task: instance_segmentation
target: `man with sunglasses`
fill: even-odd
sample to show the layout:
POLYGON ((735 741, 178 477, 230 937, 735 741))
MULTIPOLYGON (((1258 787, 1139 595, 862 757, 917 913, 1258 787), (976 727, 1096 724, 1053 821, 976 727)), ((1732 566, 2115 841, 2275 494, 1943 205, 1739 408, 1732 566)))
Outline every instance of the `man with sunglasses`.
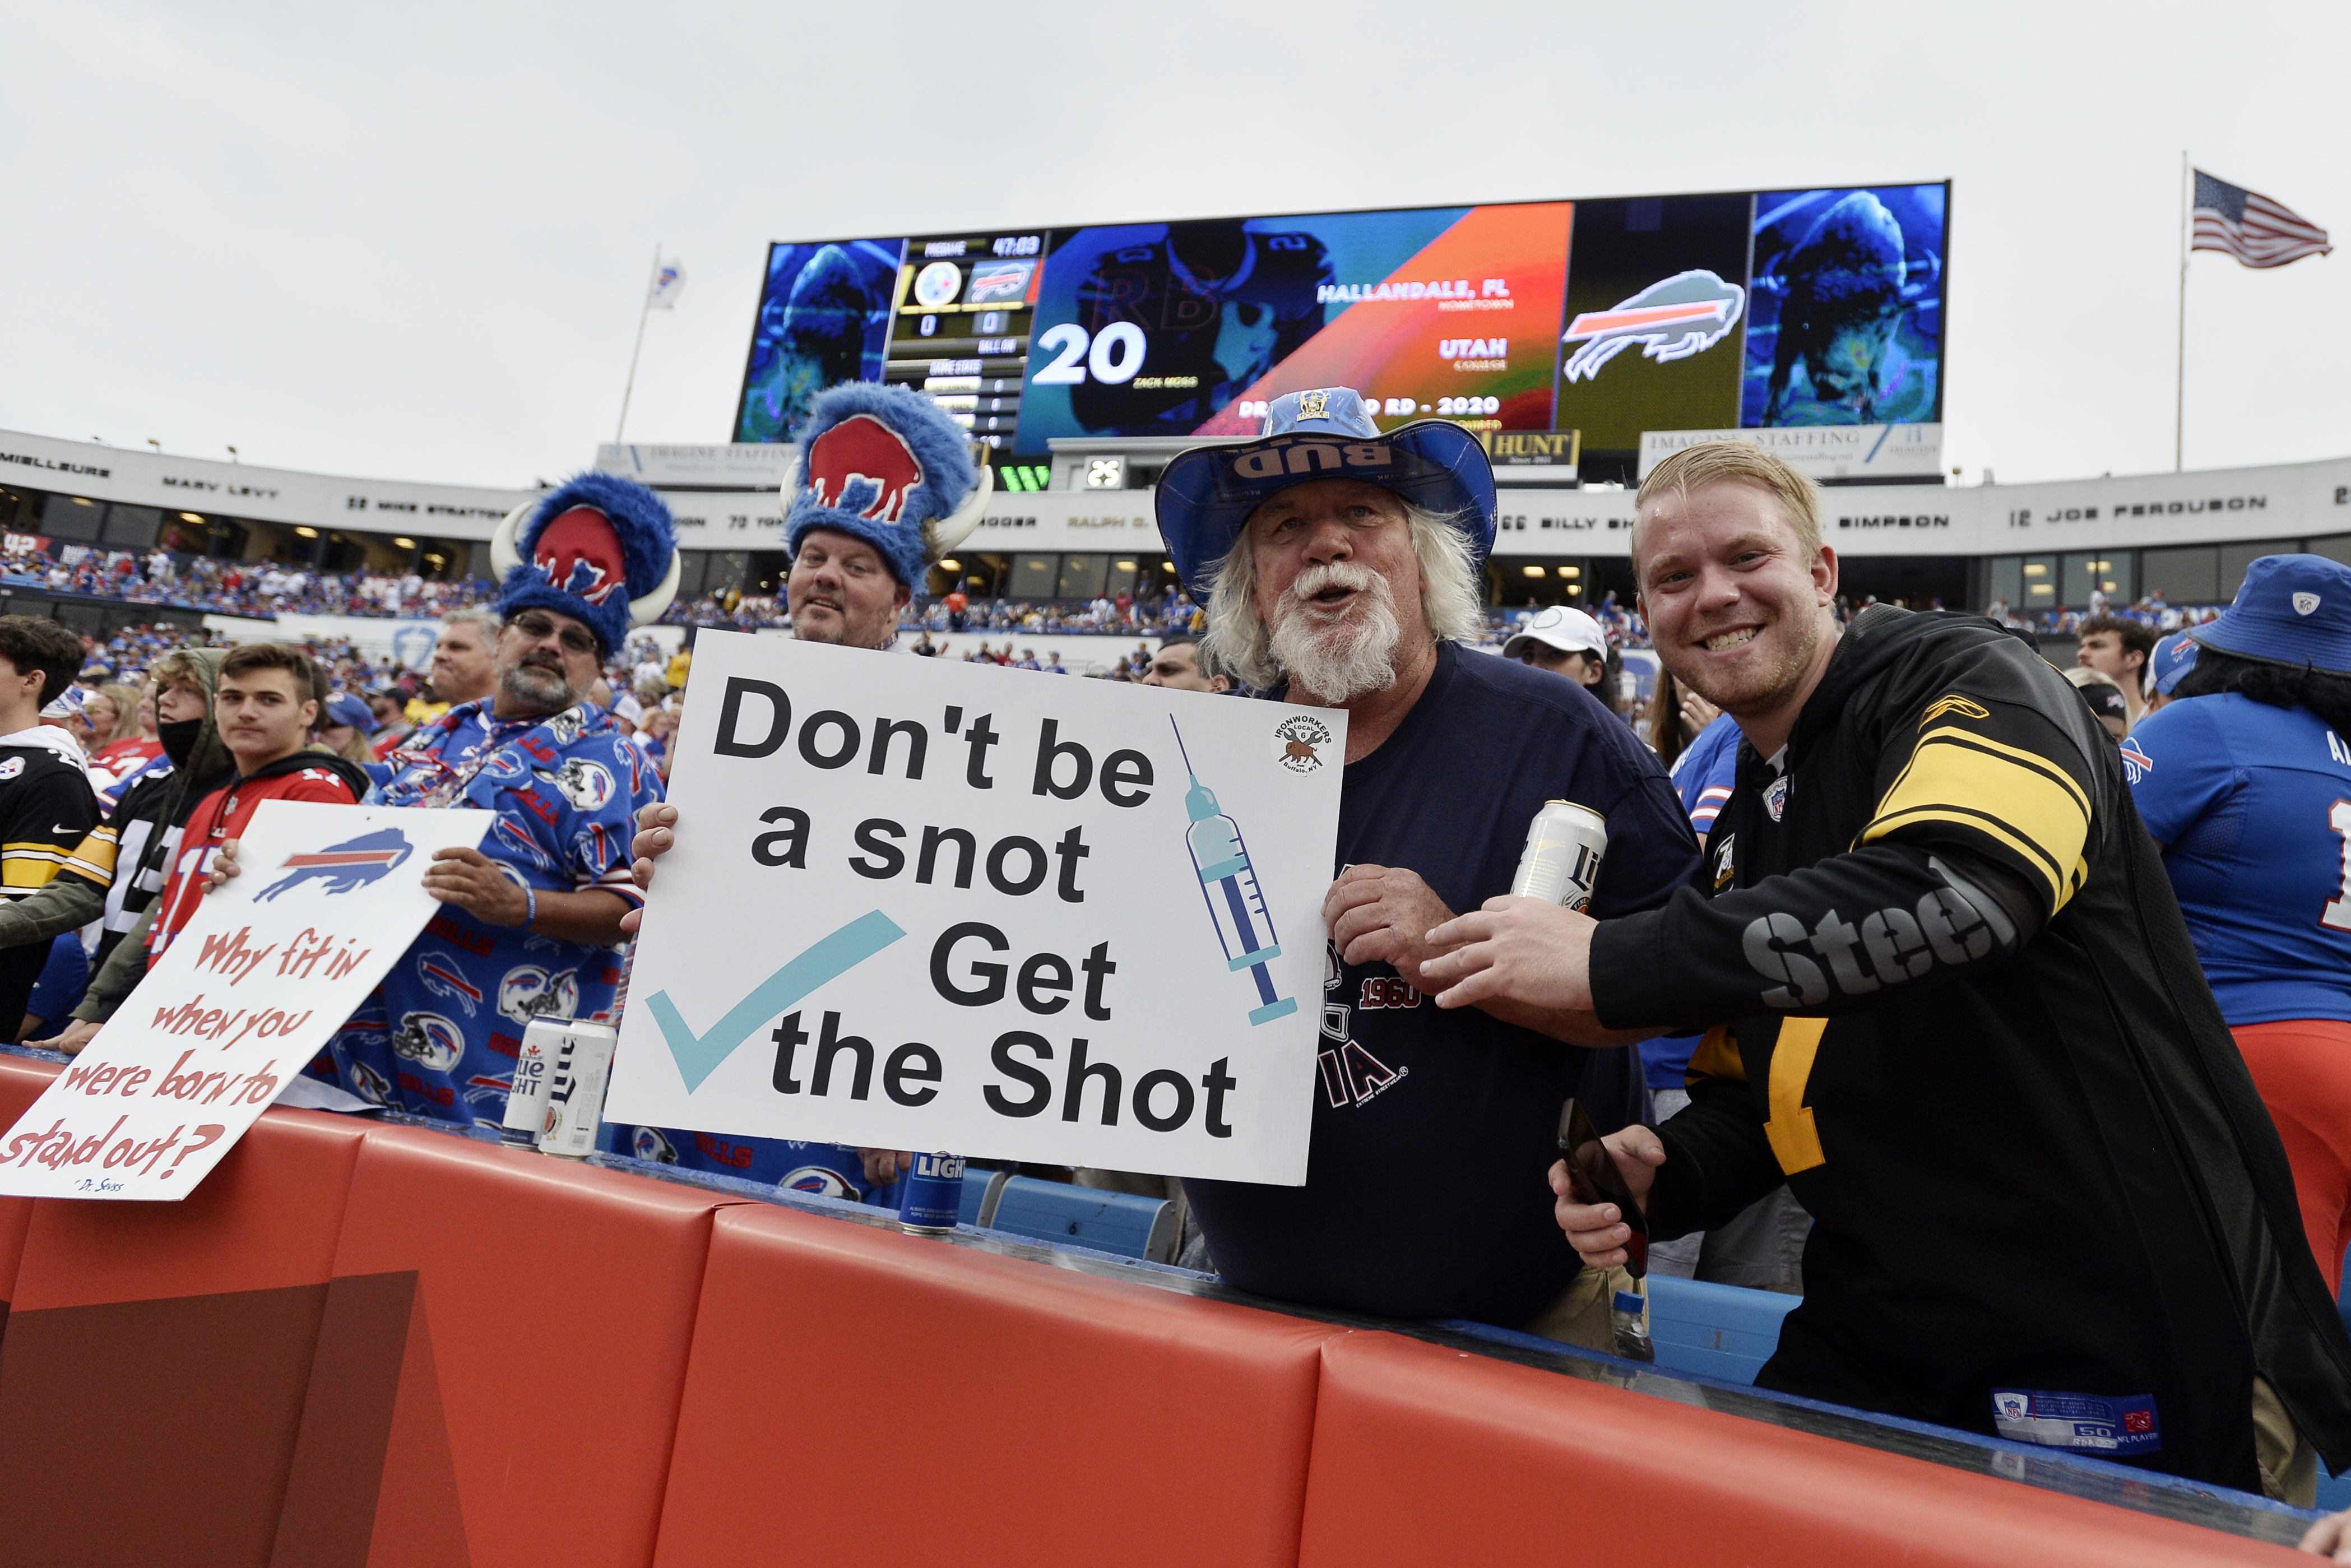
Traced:
POLYGON ((422 885, 445 905, 329 1044, 337 1074, 353 1093, 421 1115, 495 1124, 501 1120, 522 1033, 534 1016, 611 1020, 622 969, 622 915, 641 904, 627 857, 633 811, 663 796, 656 771, 588 694, 631 627, 657 618, 679 580, 668 509, 653 492, 606 475, 579 476, 504 522, 491 548, 503 579, 492 690, 419 727, 389 758, 394 776, 369 794, 370 805, 489 810, 496 817, 476 849, 440 849, 422 885))

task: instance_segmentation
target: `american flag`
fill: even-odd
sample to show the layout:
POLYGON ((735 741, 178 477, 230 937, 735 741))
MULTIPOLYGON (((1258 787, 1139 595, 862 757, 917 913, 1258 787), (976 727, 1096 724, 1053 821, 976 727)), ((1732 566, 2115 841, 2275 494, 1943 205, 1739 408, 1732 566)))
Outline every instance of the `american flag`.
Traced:
POLYGON ((2309 255, 2332 253, 2327 232, 2273 199, 2225 183, 2199 170, 2194 174, 2192 248, 2230 253, 2249 268, 2280 267, 2309 255))

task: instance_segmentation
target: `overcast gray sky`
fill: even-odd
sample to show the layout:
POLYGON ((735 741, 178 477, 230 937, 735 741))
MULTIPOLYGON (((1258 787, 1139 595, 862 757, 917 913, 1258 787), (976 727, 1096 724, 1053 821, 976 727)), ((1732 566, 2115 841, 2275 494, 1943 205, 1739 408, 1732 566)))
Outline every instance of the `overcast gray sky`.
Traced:
MULTIPOLYGON (((2345 5, 1384 4, 774 5, 140 4, 82 1, 10 10, 11 85, 0 100, 10 238, 1 248, 0 427, 207 456, 352 475, 514 486, 584 465, 612 434, 654 243, 689 269, 679 308, 651 321, 628 429, 641 442, 726 439, 768 241, 1093 221, 1953 178, 1948 302, 1947 462, 2014 481, 2171 467, 2180 152, 2351 239, 2351 183, 2338 92, 2351 16, 2345 5)), ((2199 252, 2189 289, 2187 465, 2203 468, 2351 453, 2351 249, 2263 273, 2199 252)))

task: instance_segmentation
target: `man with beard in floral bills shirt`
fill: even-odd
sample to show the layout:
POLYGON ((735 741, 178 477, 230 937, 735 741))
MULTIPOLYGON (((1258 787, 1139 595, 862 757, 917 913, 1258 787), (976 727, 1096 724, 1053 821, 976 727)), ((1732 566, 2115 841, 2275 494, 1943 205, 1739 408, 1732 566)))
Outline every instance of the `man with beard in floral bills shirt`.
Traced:
POLYGON ((487 810, 496 817, 478 849, 441 849, 423 885, 445 905, 329 1045, 342 1086, 378 1103, 450 1121, 499 1124, 524 1030, 534 1016, 611 1021, 622 970, 622 915, 641 904, 627 859, 633 811, 662 798, 663 784, 643 754, 586 695, 632 626, 657 619, 679 580, 670 514, 652 490, 607 476, 585 473, 505 520, 491 545, 502 580, 494 691, 420 727, 391 758, 394 777, 371 792, 368 804, 487 810))

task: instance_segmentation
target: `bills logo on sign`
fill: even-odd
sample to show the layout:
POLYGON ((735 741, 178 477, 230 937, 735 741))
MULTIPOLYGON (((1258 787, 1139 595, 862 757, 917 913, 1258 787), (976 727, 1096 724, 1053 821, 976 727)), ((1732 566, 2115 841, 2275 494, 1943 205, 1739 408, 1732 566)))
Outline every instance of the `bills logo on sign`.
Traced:
POLYGON ((1706 269, 1691 269, 1655 283, 1606 311, 1579 312, 1563 335, 1563 341, 1580 344, 1567 360, 1562 372, 1565 381, 1593 380, 1605 364, 1628 347, 1640 343, 1645 356, 1661 362, 1687 358, 1709 349, 1729 333, 1742 315, 1747 290, 1706 269))
POLYGON ((279 867, 288 873, 256 895, 256 902, 270 901, 298 884, 315 880, 322 883, 328 895, 344 894, 377 881, 413 854, 413 847, 398 829, 386 828, 314 852, 292 854, 279 867))
POLYGON ((1013 303, 1024 300, 1036 263, 1029 261, 998 261, 977 263, 971 269, 966 298, 967 304, 1013 303))
POLYGON ((606 514, 593 507, 581 506, 570 508, 547 524, 538 535, 532 550, 533 566, 549 585, 601 605, 620 588, 625 578, 624 557, 615 530, 606 514))
POLYGON ((894 523, 899 519, 910 491, 925 483, 925 471, 905 440, 871 414, 858 414, 840 422, 810 444, 807 460, 807 480, 816 501, 824 507, 848 511, 865 518, 894 523))

